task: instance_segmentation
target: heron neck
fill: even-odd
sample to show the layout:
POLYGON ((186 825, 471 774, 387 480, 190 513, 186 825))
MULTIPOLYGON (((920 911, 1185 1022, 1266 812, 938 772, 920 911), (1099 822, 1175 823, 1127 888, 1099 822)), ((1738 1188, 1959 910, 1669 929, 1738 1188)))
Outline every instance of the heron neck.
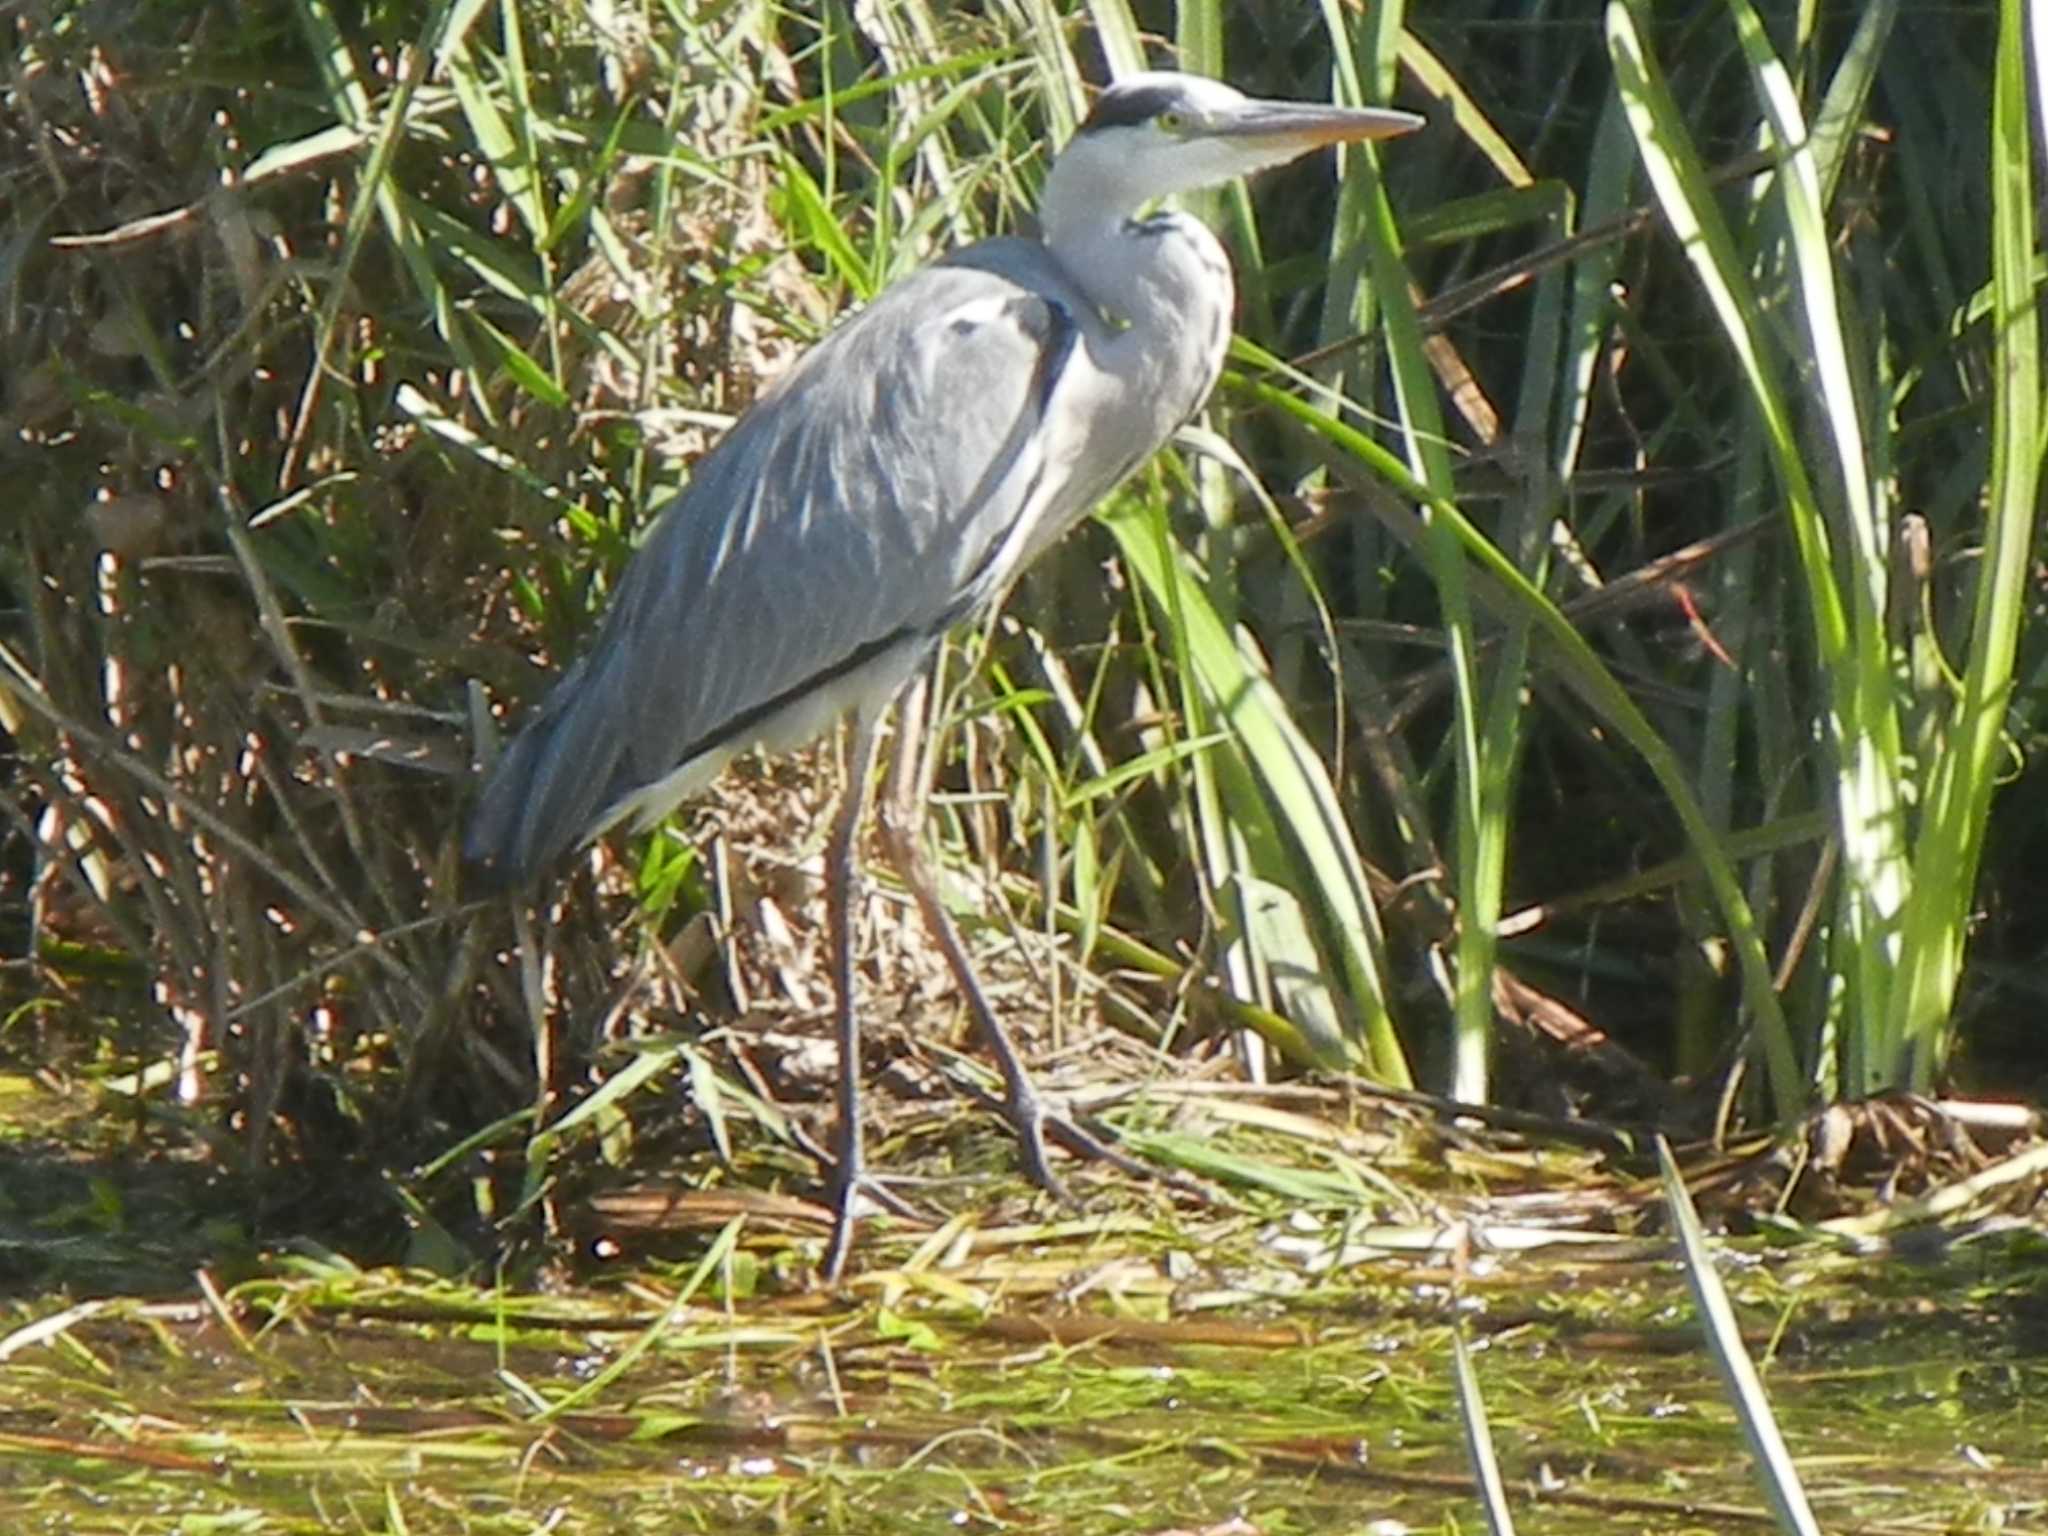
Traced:
POLYGON ((1137 207, 1110 199, 1064 202, 1056 194, 1065 190, 1055 178, 1040 209, 1044 243, 1065 273, 1115 325, 1147 332, 1181 332, 1197 317, 1219 311, 1226 325, 1235 300, 1228 260, 1210 230, 1191 217, 1175 214, 1136 221, 1137 207))
POLYGON ((1053 165, 1040 204, 1042 238, 1049 255, 1108 323, 1089 343, 1100 365, 1120 375, 1144 408, 1147 429, 1162 439, 1201 407, 1221 371, 1234 309, 1234 282, 1228 259, 1216 237, 1197 220, 1184 214, 1160 214, 1138 223, 1135 218, 1144 200, 1133 195, 1122 167, 1071 151, 1053 165))

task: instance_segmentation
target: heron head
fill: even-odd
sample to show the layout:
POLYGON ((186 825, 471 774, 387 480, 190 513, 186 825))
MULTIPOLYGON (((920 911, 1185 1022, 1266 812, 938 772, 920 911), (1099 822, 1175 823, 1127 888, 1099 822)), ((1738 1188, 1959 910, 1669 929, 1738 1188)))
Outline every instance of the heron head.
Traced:
POLYGON ((1102 93, 1085 122, 1060 154, 1046 188, 1047 206, 1088 207, 1098 216, 1123 216, 1156 198, 1217 184, 1286 162, 1322 145, 1392 137, 1421 127, 1423 119, 1407 112, 1258 99, 1209 78, 1170 72, 1146 72, 1125 77, 1102 93))

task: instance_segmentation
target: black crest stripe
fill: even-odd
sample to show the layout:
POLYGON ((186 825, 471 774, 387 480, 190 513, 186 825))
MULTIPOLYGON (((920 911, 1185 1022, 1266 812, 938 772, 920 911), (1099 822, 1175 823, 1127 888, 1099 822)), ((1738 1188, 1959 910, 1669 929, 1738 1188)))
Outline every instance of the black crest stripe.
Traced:
POLYGON ((1139 125, 1180 104, 1183 93, 1174 85, 1113 86, 1100 97, 1080 130, 1082 134, 1113 127, 1139 125))

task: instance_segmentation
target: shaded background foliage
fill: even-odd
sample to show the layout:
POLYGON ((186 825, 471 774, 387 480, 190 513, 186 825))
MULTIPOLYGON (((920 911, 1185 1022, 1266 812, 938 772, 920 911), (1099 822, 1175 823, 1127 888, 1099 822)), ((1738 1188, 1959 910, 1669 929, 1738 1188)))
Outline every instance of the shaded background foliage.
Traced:
MULTIPOLYGON (((20 4, 2 101, 8 515, 0 523, 0 632, 16 661, 0 770, 0 939, 13 1055, 160 1076, 146 1104, 215 1138, 217 1153, 301 1201, 339 1167, 394 1168, 497 1119, 575 1102, 617 1070, 624 1037, 707 1019, 805 1019, 810 990, 762 981, 791 964, 757 897, 804 915, 830 756, 744 771, 675 838, 586 857, 540 907, 544 975, 522 977, 507 914, 460 911, 453 848, 486 701, 517 717, 579 646, 647 515, 713 433, 846 304, 937 247, 1023 221, 1061 101, 1032 46, 1035 5, 798 12, 559 7, 485 8, 491 52, 437 59, 417 51, 434 6, 59 4, 20 4)), ((1530 488, 1531 425, 1512 406, 1547 274, 1564 269, 1613 84, 1597 6, 1505 7, 1469 0, 1411 13, 1414 36, 1531 172, 1523 186, 1441 95, 1428 132, 1383 159, 1451 420, 1461 506, 1508 545, 1529 507, 1557 514, 1548 590, 1564 604, 1700 539, 1729 546, 1583 626, 1730 829, 1779 828, 1748 889, 1777 955, 1792 947, 1823 855, 1822 708, 1795 561, 1717 323, 1637 181, 1591 247, 1614 261, 1583 450, 1570 483, 1530 488)), ((1078 915, 1068 940, 1112 990, 1092 1006, 1139 1033, 1233 1021, 1222 993, 1271 1010, 1347 1008, 1313 893, 1282 909, 1283 942, 1239 972, 1248 937, 1204 849, 1228 826, 1169 762, 1116 783, 1106 765, 1201 736, 1171 618, 1135 599, 1116 537, 1091 526, 1029 577, 1007 620, 964 640, 942 819, 950 861, 991 887, 1050 865, 1078 915), (1321 989, 1275 984, 1309 943, 1321 989)), ((1169 458, 1134 490, 1206 564, 1211 600, 1259 634, 1285 699, 1323 757, 1386 907, 1393 1011, 1423 1082, 1444 1082, 1449 999, 1434 981, 1456 904, 1442 867, 1456 789, 1436 587, 1397 527, 1411 513, 1232 383, 1212 413, 1276 499, 1271 516, 1196 456, 1169 458)), ((1922 639, 1958 656, 1988 474, 1985 143, 1994 7, 1902 5, 1830 223, 1892 484, 1927 529, 1926 608, 1902 598, 1898 665, 1921 670, 1929 732, 1946 687, 1922 639)), ((1655 782, 1538 659, 1531 673, 1505 908, 1561 903, 1550 922, 1502 947, 1504 973, 1634 1054, 1608 1110, 1675 1109, 1656 1082, 1676 1070, 1717 1081, 1744 1047, 1721 922, 1695 880, 1643 877, 1687 845, 1655 782)), ((2041 629, 2024 636, 2007 772, 1980 887, 1957 1070, 1966 1082, 2038 1090, 2044 891, 2041 629)), ((1381 338, 1328 311, 1329 167, 1311 162, 1213 204, 1239 250, 1245 335, 1279 357, 1328 353, 1360 403, 1389 411, 1381 338)), ((1711 165, 1755 168, 1757 107, 1722 6, 1658 5, 1651 39, 1711 165)), ((1235 84, 1279 96, 1328 91, 1328 25, 1309 6, 1230 6, 1221 49, 1235 84)), ((1862 15, 1850 5, 1807 8, 1799 61, 1818 90, 1862 15)), ((886 1018, 928 1023, 945 1005, 915 964, 876 959, 886 1018)), ((1547 1108, 1580 1082, 1511 1026, 1496 1048, 1538 1066, 1511 1086, 1547 1108)), ((1788 977, 1788 1012, 1817 1017, 1830 973, 1810 959, 1788 977)), ((1783 272, 1760 271, 1785 348, 1802 353, 1783 272)), ((1076 5, 1071 44, 1095 80, 1105 68, 1076 5)), ((1043 927, 1024 885, 1009 885, 1018 923, 1043 927)), ((1427 107, 1411 58, 1396 101, 1427 107)), ((1729 174, 1719 196, 1739 214, 1751 183, 1729 174)), ((1136 7, 1161 40, 1179 12, 1136 7)))

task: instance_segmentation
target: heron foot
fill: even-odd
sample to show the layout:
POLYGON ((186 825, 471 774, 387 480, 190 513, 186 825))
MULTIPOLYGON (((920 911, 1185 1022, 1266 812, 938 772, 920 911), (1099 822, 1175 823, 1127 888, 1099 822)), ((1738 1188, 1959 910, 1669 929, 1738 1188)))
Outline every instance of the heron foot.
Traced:
POLYGON ((1050 1164, 1048 1140, 1080 1159, 1104 1163, 1130 1176, 1165 1185, 1208 1204, 1214 1203, 1211 1192, 1185 1175, 1151 1165, 1135 1157, 1070 1114, 1051 1111, 1028 1079, 1019 1078, 1002 1100, 978 1088, 970 1089, 989 1111, 1001 1118, 1019 1139, 1024 1171, 1029 1179, 1065 1206, 1078 1207, 1080 1203, 1050 1164))
POLYGON ((867 1174, 858 1131, 849 1135, 843 1123, 829 1163, 827 1204, 833 1215, 833 1227, 821 1270, 826 1283, 836 1285, 843 1276, 859 1218, 869 1207, 877 1207, 914 1224, 927 1219, 880 1181, 867 1174))
POLYGON ((836 1286, 842 1278, 853 1241, 864 1182, 857 1169, 852 1169, 843 1161, 834 1167, 828 1199, 833 1215, 832 1231, 823 1261, 822 1272, 827 1284, 836 1286))

